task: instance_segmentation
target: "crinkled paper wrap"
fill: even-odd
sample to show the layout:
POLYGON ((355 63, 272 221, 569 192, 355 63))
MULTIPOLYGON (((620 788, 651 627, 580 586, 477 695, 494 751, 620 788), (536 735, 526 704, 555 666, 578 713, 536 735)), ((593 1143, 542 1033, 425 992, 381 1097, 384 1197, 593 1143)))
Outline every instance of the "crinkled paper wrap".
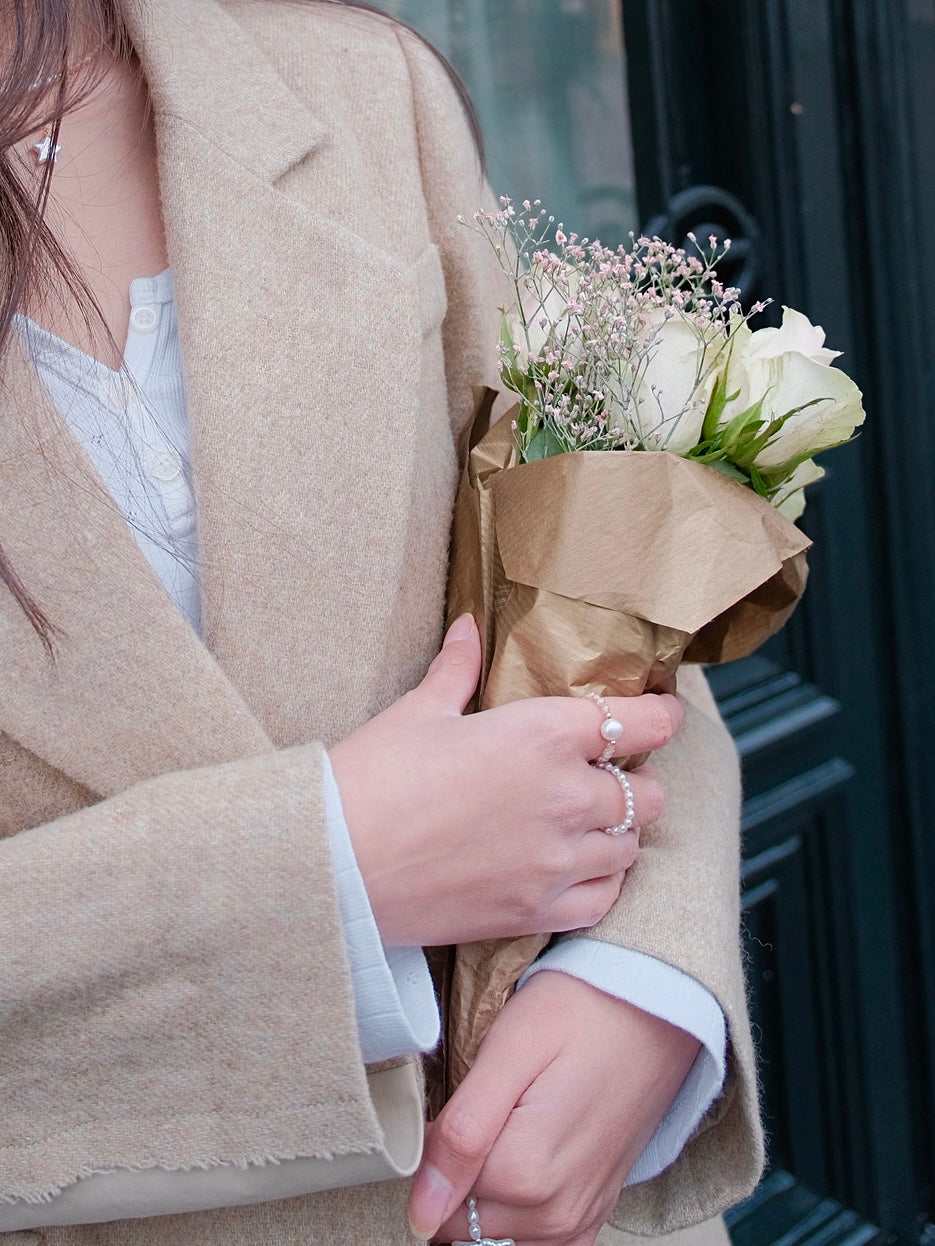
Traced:
MULTIPOLYGON (((663 452, 573 452, 518 466, 511 410, 488 429, 495 391, 479 391, 477 413, 455 510, 448 606, 449 620, 470 611, 478 622, 483 645, 482 673, 473 708, 485 709, 523 697, 577 693, 636 695, 646 690, 673 690, 680 661, 719 663, 748 655, 786 621, 805 588, 807 537, 763 499, 715 470, 663 452)), ((439 976, 448 1014, 445 1062, 448 1093, 463 1079, 487 1030, 523 972, 550 940, 543 935, 458 946, 439 976)))

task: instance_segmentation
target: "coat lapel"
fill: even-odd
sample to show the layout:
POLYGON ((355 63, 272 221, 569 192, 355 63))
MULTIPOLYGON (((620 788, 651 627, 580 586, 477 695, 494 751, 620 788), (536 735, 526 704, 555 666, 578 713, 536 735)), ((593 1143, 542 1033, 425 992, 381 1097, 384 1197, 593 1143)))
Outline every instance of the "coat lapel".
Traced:
POLYGON ((55 626, 53 661, 8 591, 0 594, 0 729, 98 795, 107 795, 161 771, 201 765, 269 748, 269 742, 258 722, 157 581, 138 548, 123 517, 45 394, 32 368, 15 342, 5 366, 0 485, 4 516, 3 543, 14 569, 55 626))
POLYGON ((359 229, 349 228, 340 198, 357 174, 327 128, 301 103, 222 4, 207 0, 131 0, 128 24, 153 96, 165 221, 176 288, 189 401, 201 555, 205 644, 197 638, 153 576, 116 508, 24 360, 12 357, 7 366, 0 443, 0 495, 5 499, 2 541, 13 565, 58 628, 54 664, 8 594, 0 593, 0 665, 8 677, 0 696, 0 729, 94 792, 105 796, 155 773, 213 762, 312 737, 334 738, 378 707, 381 636, 392 621, 417 466, 413 430, 421 340, 420 285, 412 265, 384 249, 378 228, 358 205, 359 229), (349 638, 360 659, 348 664, 349 638))
MULTIPOLYGON (((205 640, 277 745, 338 737, 381 705, 381 639, 392 625, 419 463, 415 434, 423 346, 419 266, 388 248, 385 207, 367 197, 381 194, 348 126, 320 121, 257 49, 267 5, 223 5, 214 0, 144 0, 132 29, 154 97, 164 210, 186 368, 202 560, 202 602, 205 640), (249 34, 232 13, 254 25, 249 34)), ((342 95, 339 53, 327 24, 297 73, 326 108, 342 95)), ((276 6, 278 20, 310 21, 308 9, 276 6)))

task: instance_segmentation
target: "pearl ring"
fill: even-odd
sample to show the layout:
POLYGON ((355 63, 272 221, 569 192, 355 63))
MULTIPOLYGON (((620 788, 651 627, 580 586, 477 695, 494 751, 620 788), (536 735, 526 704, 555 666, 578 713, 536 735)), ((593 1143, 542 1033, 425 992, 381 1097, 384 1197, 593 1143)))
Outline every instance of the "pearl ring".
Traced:
POLYGON ((472 1195, 466 1199, 470 1238, 468 1242, 461 1241, 452 1243, 452 1246, 516 1246, 513 1238, 494 1239, 484 1236, 481 1230, 476 1198, 472 1195))
POLYGON ((625 815, 623 821, 617 824, 603 828, 607 834, 617 836, 632 830, 635 824, 635 807, 633 791, 627 774, 623 769, 612 764, 611 759, 617 751, 616 747, 624 732, 623 724, 611 712, 604 698, 590 690, 585 696, 595 703, 604 715, 604 719, 599 728, 601 736, 605 743, 602 753, 595 763, 595 768, 604 770, 617 779, 625 798, 625 815))
POLYGON ((613 716, 604 698, 595 692, 591 691, 585 693, 588 699, 592 700, 604 716, 604 720, 600 725, 600 734, 605 743, 603 750, 597 761, 598 766, 610 762, 616 751, 616 746, 624 732, 624 727, 620 720, 613 716))
POLYGON ((606 833, 613 836, 621 835, 633 829, 635 822, 635 805, 633 792, 627 773, 621 768, 609 762, 599 761, 595 766, 611 774, 616 778, 624 794, 626 807, 623 822, 603 828, 606 833))

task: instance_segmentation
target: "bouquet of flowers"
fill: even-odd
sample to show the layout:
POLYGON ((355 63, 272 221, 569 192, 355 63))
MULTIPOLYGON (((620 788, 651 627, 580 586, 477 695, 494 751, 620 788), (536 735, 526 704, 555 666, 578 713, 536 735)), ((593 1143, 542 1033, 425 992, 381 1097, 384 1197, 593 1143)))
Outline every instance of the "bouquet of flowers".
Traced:
MULTIPOLYGON (((804 488, 824 475, 813 455, 848 441, 864 418, 859 391, 824 345, 824 332, 800 313, 785 307, 780 328, 751 329, 749 322, 766 304, 742 310, 739 292, 720 283, 716 270, 730 244, 690 239, 694 253, 642 236, 615 250, 565 231, 535 203, 501 200, 499 212, 476 212, 472 225, 490 240, 513 289, 513 304, 501 312, 500 369, 503 385, 517 396, 517 403, 489 428, 495 392, 481 392, 454 517, 448 616, 474 613, 485 654, 475 709, 530 696, 593 692, 612 696, 673 689, 680 661, 721 662, 747 655, 783 624, 805 589, 807 539, 793 523, 804 507, 804 488)), ((447 1059, 449 1090, 463 1078, 484 1034, 521 974, 548 941, 548 935, 464 945, 456 950, 447 987, 452 1025, 447 1059)))

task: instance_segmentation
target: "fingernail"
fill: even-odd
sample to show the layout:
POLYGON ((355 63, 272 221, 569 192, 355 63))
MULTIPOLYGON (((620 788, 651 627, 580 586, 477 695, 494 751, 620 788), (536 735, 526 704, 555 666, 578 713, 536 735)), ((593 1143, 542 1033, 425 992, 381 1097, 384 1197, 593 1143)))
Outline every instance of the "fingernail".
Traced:
POLYGON ((450 627, 444 639, 443 646, 453 641, 458 641, 466 639, 471 635, 474 623, 471 613, 464 613, 455 620, 450 627))
POLYGON ((444 1221, 452 1194, 452 1185, 436 1168, 426 1163, 420 1170, 415 1180, 409 1207, 409 1218, 411 1230, 415 1236, 427 1241, 439 1228, 444 1221))

